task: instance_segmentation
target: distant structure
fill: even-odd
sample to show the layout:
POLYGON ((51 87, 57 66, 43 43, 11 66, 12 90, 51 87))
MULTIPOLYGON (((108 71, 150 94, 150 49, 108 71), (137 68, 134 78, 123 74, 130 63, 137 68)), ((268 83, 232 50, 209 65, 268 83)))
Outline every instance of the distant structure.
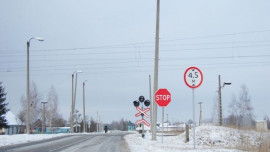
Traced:
POLYGON ((256 130, 259 131, 267 131, 268 129, 267 128, 267 124, 266 120, 259 120, 261 121, 256 121, 256 130))
POLYGON ((20 121, 11 111, 8 111, 6 115, 6 118, 8 122, 8 126, 9 126, 8 128, 4 128, 0 130, 0 134, 10 135, 15 134, 23 133, 25 128, 25 124, 20 121))
POLYGON ((197 104, 200 104, 200 111, 199 122, 199 126, 203 125, 202 124, 202 103, 204 102, 200 102, 197 104))

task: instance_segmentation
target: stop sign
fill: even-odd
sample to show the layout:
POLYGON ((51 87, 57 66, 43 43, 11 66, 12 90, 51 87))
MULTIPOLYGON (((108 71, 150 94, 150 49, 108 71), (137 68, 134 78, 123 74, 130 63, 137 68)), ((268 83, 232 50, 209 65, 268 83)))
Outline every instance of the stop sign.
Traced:
POLYGON ((161 107, 166 107, 171 101, 171 96, 170 92, 166 89, 159 89, 155 94, 155 102, 161 107))

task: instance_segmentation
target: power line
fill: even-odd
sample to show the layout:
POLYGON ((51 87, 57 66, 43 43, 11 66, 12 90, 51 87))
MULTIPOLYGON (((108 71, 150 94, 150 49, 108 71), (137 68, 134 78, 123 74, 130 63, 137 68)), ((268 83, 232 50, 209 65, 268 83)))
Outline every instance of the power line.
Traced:
MULTIPOLYGON (((92 66, 99 65, 97 66, 104 65, 122 64, 125 63, 143 63, 152 62, 153 60, 153 58, 148 58, 145 60, 134 60, 126 59, 126 61, 107 62, 95 63, 88 63, 90 64, 83 63, 77 64, 71 63, 73 64, 68 64, 56 65, 56 64, 45 66, 33 66, 30 68, 34 70, 37 69, 48 68, 65 67, 69 67, 86 66, 92 66)), ((270 57, 270 55, 247 55, 243 56, 225 56, 203 57, 198 57, 180 58, 162 58, 159 60, 168 62, 172 61, 195 60, 199 60, 220 59, 227 59, 244 58, 263 58, 270 57)), ((9 70, 21 70, 26 68, 24 67, 17 67, 13 68, 9 68, 9 70)))
MULTIPOLYGON (((266 45, 267 44, 263 45, 251 45, 233 46, 215 47, 196 48, 192 48, 178 49, 172 49, 168 50, 164 49, 161 49, 162 52, 166 52, 183 51, 194 51, 209 50, 213 50, 213 49, 217 50, 224 49, 241 48, 257 47, 261 47, 270 46, 270 44, 266 45)), ((94 52, 75 53, 69 53, 53 54, 53 56, 68 56, 72 55, 72 56, 89 55, 100 55, 117 54, 124 54, 131 53, 131 51, 118 51, 112 52, 112 51, 110 52, 98 52, 92 53, 94 52)), ((14 56, 12 57, 18 56, 22 57, 21 56, 20 54, 16 54, 14 55, 10 55, 12 56, 7 55, 3 55, 0 57, 9 57, 14 56)), ((140 53, 153 53, 153 50, 146 50, 144 51, 140 51, 140 53)), ((37 56, 35 57, 43 56, 41 57, 47 56, 51 56, 49 55, 40 54, 38 55, 29 55, 32 56, 37 56)))
MULTIPOLYGON (((148 65, 140 66, 133 65, 131 66, 119 66, 101 67, 86 67, 82 69, 89 70, 96 70, 113 69, 122 69, 139 68, 150 68, 154 67, 152 65, 148 65)), ((241 65, 258 64, 270 64, 270 62, 243 62, 241 63, 236 62, 232 63, 200 63, 195 65, 199 65, 204 66, 219 65, 241 65)), ((30 71, 36 72, 57 71, 64 71, 68 70, 70 71, 74 69, 75 68, 61 68, 55 69, 56 68, 52 69, 34 69, 30 71)), ((186 66, 190 64, 188 64, 162 64, 159 66, 169 68, 173 67, 186 66)), ((17 69, 13 71, 11 70, 0 70, 1 73, 14 72, 18 72, 23 71, 24 73, 25 69, 17 69)))
MULTIPOLYGON (((76 50, 82 50, 99 49, 104 49, 121 48, 139 47, 154 47, 154 45, 149 46, 138 46, 142 44, 147 44, 152 43, 154 44, 154 41, 149 41, 147 42, 141 42, 133 43, 121 44, 105 45, 89 47, 81 48, 74 48, 56 49, 38 50, 32 50, 35 51, 59 51, 76 50)), ((198 39, 211 38, 215 37, 232 36, 239 35, 252 34, 259 33, 270 32, 270 30, 266 29, 268 30, 247 31, 245 32, 229 33, 212 35, 198 36, 182 38, 173 39, 165 40, 160 40, 161 43, 176 41, 181 41, 185 40, 198 39)), ((26 50, 11 50, 3 51, 2 49, 1 53, 7 52, 10 53, 10 51, 17 51, 22 52, 26 50)))

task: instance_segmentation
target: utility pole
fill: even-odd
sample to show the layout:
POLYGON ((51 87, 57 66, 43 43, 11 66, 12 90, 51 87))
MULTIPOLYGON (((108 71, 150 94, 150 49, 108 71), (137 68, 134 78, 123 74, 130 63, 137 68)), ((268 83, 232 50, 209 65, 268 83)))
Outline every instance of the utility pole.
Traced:
POLYGON ((29 99, 30 101, 29 97, 30 99, 29 91, 30 93, 29 84, 29 53, 30 41, 31 40, 27 41, 27 110, 26 117, 27 115, 26 124, 26 130, 28 135, 30 133, 29 129, 30 131, 29 123, 30 119, 29 121, 29 99))
POLYGON ((200 102, 197 104, 200 104, 200 111, 199 122, 199 126, 201 126, 202 122, 202 103, 204 102, 200 102))
POLYGON ((152 103, 153 105, 152 96, 151 81, 151 75, 149 75, 149 90, 150 104, 150 120, 151 128, 151 132, 153 132, 154 123, 153 122, 153 117, 152 119, 153 115, 153 110, 152 107, 153 107, 152 103))
POLYGON ((74 100, 73 102, 74 98, 74 85, 73 87, 74 82, 73 84, 74 78, 74 72, 72 75, 72 102, 71 106, 70 121, 70 130, 72 134, 74 132, 73 127, 74 123, 73 125, 74 119, 74 115, 73 117, 74 113, 74 108, 73 110, 74 104, 74 100))
POLYGON ((85 82, 87 81, 86 79, 83 83, 83 125, 84 129, 83 132, 86 132, 86 126, 85 113, 85 82))
POLYGON ((218 91, 219 95, 219 125, 222 126, 222 107, 221 94, 221 79, 220 75, 218 76, 219 82, 219 87, 218 91))
POLYGON ((29 53, 30 41, 31 40, 27 41, 27 107, 26 111, 27 109, 26 114, 26 131, 28 135, 30 132, 30 128, 29 124, 30 126, 29 113, 29 103, 30 97, 29 93, 30 91, 29 85, 30 87, 29 82, 29 53))
POLYGON ((230 81, 228 84, 228 82, 224 82, 222 87, 221 85, 221 76, 220 75, 218 76, 219 82, 219 86, 218 90, 219 96, 219 124, 221 127, 223 123, 222 120, 223 122, 222 118, 223 120, 222 115, 222 102, 221 93, 221 89, 224 88, 225 85, 231 85, 230 81))
POLYGON ((45 133, 45 120, 46 122, 45 117, 45 104, 49 102, 40 102, 43 104, 42 115, 42 133, 45 133))
MULTIPOLYGON (((154 74, 154 93, 156 93, 158 89, 158 75, 159 59, 159 26, 160 6, 160 0, 157 0, 157 4, 156 21, 156 30, 155 47, 155 57, 154 74)), ((157 115, 157 106, 156 102, 153 102, 153 120, 152 118, 153 123, 154 127, 153 125, 152 136, 152 140, 156 140, 156 131, 157 115)))

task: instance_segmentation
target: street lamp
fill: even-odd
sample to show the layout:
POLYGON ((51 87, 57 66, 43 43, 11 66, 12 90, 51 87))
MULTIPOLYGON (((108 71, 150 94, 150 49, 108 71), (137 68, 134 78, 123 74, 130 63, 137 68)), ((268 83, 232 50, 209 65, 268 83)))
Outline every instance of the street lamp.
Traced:
POLYGON ((82 71, 80 70, 76 71, 72 74, 72 100, 71 109, 71 113, 70 118, 71 116, 70 129, 72 134, 73 132, 73 128, 74 120, 73 116, 74 116, 75 103, 76 99, 76 95, 77 81, 77 77, 78 73, 82 73, 82 71), (75 93, 74 90, 74 85, 73 87, 74 83, 74 76, 76 73, 75 88, 75 93))
POLYGON ((87 81, 86 79, 83 83, 83 124, 84 130, 82 131, 86 132, 86 128, 85 117, 85 82, 87 81))
POLYGON ((225 85, 231 85, 231 83, 229 82, 224 82, 222 87, 221 85, 221 77, 219 74, 219 91, 218 89, 219 97, 219 125, 222 126, 223 122, 222 121, 223 117, 222 119, 222 108, 221 93, 221 89, 225 87, 225 85))
POLYGON ((44 39, 39 37, 31 37, 27 42, 27 81, 26 79, 27 83, 27 104, 26 119, 26 131, 28 135, 30 133, 30 129, 29 122, 30 124, 29 120, 30 122, 29 117, 29 101, 30 97, 29 93, 30 93, 29 76, 29 55, 30 41, 33 39, 40 41, 44 41, 44 39))

